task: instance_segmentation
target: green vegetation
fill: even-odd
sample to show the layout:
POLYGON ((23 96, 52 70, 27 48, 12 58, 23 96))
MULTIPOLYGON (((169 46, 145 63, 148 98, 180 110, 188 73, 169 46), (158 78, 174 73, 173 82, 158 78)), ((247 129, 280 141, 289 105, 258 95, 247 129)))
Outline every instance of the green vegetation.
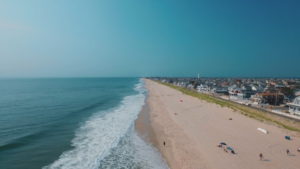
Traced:
POLYGON ((180 91, 185 94, 195 97, 208 102, 217 104, 223 107, 227 107, 239 112, 246 116, 265 122, 270 122, 284 128, 292 131, 296 131, 300 132, 300 126, 299 122, 275 115, 264 111, 253 108, 243 105, 230 101, 221 99, 207 94, 201 93, 199 93, 195 91, 180 87, 167 83, 163 83, 158 81, 158 83, 165 85, 180 91))

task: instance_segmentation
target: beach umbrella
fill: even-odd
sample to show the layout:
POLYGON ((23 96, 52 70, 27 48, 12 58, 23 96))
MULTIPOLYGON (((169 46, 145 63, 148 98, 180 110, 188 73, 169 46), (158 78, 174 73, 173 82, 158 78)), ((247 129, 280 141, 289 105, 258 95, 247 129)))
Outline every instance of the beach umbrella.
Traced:
POLYGON ((221 142, 220 145, 228 145, 224 142, 221 142))

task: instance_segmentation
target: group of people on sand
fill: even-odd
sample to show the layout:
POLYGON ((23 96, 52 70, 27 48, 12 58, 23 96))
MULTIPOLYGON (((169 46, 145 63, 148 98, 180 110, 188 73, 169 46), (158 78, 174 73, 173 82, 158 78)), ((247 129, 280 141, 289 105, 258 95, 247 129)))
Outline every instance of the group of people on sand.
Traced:
POLYGON ((219 148, 223 148, 224 152, 227 152, 225 153, 230 152, 233 154, 237 154, 236 153, 232 147, 227 146, 227 144, 223 142, 219 143, 218 146, 219 148))
MULTIPOLYGON (((264 157, 262 153, 260 153, 259 156, 260 160, 264 160, 264 157)), ((289 157, 291 154, 291 153, 289 149, 286 149, 286 153, 289 157)), ((288 140, 292 140, 290 136, 285 136, 285 139, 288 140)), ((300 154, 300 146, 297 150, 297 152, 299 152, 300 154)))
MULTIPOLYGON (((264 160, 264 157, 262 153, 260 153, 259 156, 260 160, 264 160)), ((288 149, 286 149, 286 153, 287 155, 291 155, 290 152, 290 150, 288 149)), ((300 148, 298 148, 297 151, 300 152, 300 148)))
MULTIPOLYGON (((236 154, 236 153, 233 148, 232 148, 228 146, 227 145, 225 142, 222 142, 218 144, 219 149, 220 148, 224 148, 223 149, 227 154, 227 152, 231 152, 232 154, 236 154)), ((261 152, 259 155, 260 160, 264 160, 264 156, 261 152)), ((291 155, 291 153, 289 149, 286 149, 286 153, 287 155, 291 155)), ((300 148, 298 148, 297 151, 300 152, 300 148)))

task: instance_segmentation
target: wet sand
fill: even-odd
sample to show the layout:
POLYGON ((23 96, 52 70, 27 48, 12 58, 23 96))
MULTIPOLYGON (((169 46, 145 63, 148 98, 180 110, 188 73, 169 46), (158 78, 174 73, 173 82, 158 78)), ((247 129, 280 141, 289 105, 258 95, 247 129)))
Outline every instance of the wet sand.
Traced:
POLYGON ((146 103, 143 107, 140 113, 139 114, 138 118, 135 122, 135 128, 141 138, 153 146, 153 145, 157 145, 155 134, 151 125, 150 118, 150 112, 148 104, 147 105, 148 99, 146 99, 146 103))
POLYGON ((145 140, 150 142, 161 152, 171 169, 200 169, 198 168, 218 169, 300 169, 300 153, 296 151, 300 144, 300 140, 299 133, 291 132, 273 125, 264 123, 247 117, 230 109, 221 107, 215 104, 205 102, 190 96, 185 95, 176 90, 149 80, 145 80, 148 91, 148 97, 144 108, 136 122, 136 129, 145 140), (223 149, 216 146, 222 141, 234 148, 237 154, 226 153, 223 149), (269 130, 269 134, 265 134, 257 130, 258 127, 269 130), (293 136, 291 141, 283 139, 287 135, 293 136), (259 153, 263 153, 265 160, 259 160, 259 153), (286 152, 287 148, 292 152, 289 156, 286 152))

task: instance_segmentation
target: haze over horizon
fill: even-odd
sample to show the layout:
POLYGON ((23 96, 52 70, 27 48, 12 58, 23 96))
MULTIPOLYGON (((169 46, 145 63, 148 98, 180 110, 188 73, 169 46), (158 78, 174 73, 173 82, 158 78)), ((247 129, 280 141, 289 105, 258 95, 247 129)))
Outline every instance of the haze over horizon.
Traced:
POLYGON ((124 1, 106 0, 102 1, 92 0, 87 1, 73 0, 58 1, 60 0, 46 1, 30 0, 26 1, 16 0, 5 0, 0 2, 0 78, 13 77, 131 77, 154 76, 197 76, 197 72, 206 77, 300 77, 300 1, 293 0, 281 1, 254 0, 250 1, 232 0, 224 1, 220 0, 188 1, 144 1, 132 0, 124 1))

